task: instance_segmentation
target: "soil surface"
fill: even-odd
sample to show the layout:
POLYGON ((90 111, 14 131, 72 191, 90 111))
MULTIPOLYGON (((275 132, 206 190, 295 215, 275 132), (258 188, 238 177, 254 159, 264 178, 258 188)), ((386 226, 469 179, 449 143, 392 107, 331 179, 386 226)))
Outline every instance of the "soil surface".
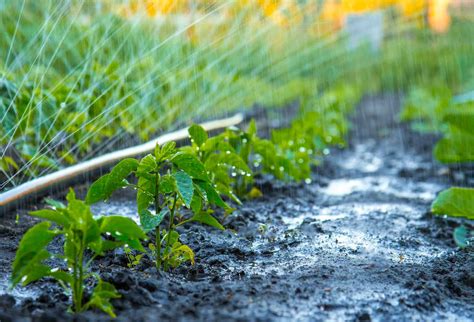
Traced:
MULTIPOLYGON (((457 249, 451 234, 460 221, 433 216, 428 212, 430 204, 438 192, 451 184, 453 179, 465 177, 432 161, 431 149, 436 138, 411 132, 409 128, 396 122, 400 101, 398 94, 365 97, 356 110, 348 149, 330 151, 324 165, 316 169, 311 184, 284 185, 263 177, 259 181, 265 197, 246 203, 224 221, 228 230, 222 232, 198 225, 182 230, 183 241, 195 250, 197 261, 194 266, 184 266, 168 274, 157 275, 150 261, 146 259, 133 270, 128 269, 126 257, 119 251, 96 261, 94 268, 104 279, 113 283, 123 296, 114 302, 119 321, 198 320, 216 321, 231 320, 254 321, 315 321, 319 320, 362 321, 446 320, 463 321, 474 319, 474 251, 457 249)), ((74 318, 66 312, 69 299, 57 285, 47 279, 23 288, 7 289, 10 266, 21 236, 34 220, 23 215, 17 224, 12 216, 0 220, 0 295, 0 321, 66 321, 74 318)), ((132 195, 124 194, 107 203, 94 206, 96 213, 135 215, 135 205, 132 195)), ((108 320, 107 316, 99 312, 87 312, 77 316, 77 320, 108 320)), ((471 184, 464 179, 461 184, 471 184)))

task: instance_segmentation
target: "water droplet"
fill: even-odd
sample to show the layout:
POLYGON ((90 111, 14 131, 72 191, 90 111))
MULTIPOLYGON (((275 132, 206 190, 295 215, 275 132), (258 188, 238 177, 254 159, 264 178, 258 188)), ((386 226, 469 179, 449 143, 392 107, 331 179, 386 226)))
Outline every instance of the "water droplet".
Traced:
POLYGON ((326 149, 323 149, 323 154, 326 155, 330 154, 330 150, 328 148, 324 148, 326 149))
POLYGON ((231 175, 232 177, 236 177, 237 175, 237 173, 236 172, 232 172, 231 175))
POLYGON ((57 267, 52 269, 49 271, 53 273, 59 271, 59 268, 57 267))
POLYGON ((279 169, 279 171, 283 172, 284 171, 284 167, 282 166, 280 166, 279 169))
POLYGON ((21 282, 22 283, 24 283, 27 279, 28 278, 26 275, 22 277, 21 282))
POLYGON ((260 163, 256 161, 253 163, 254 167, 259 167, 260 163))
POLYGON ((251 174, 249 173, 248 172, 246 176, 248 177, 251 177, 251 174))
POLYGON ((248 141, 248 140, 244 138, 242 141, 243 143, 247 143, 248 141))
POLYGON ((66 107, 66 103, 65 102, 61 102, 60 107, 61 108, 65 108, 66 107))
POLYGON ((109 236, 112 234, 110 232, 106 232, 106 235, 109 236))
POLYGON ((300 164, 301 164, 305 161, 303 159, 299 159, 298 162, 300 164))
POLYGON ((300 147, 299 150, 301 152, 306 152, 306 148, 304 147, 300 147))
POLYGON ((275 168, 273 165, 269 168, 272 170, 276 169, 275 168))
POLYGON ((230 154, 232 152, 228 150, 227 149, 226 154, 230 154))
POLYGON ((125 244, 124 247, 127 248, 130 246, 127 244, 125 244))
POLYGON ((121 236, 122 235, 119 231, 115 231, 115 233, 117 236, 121 236))
POLYGON ((294 145, 294 141, 291 140, 288 142, 289 146, 293 146, 294 145))
POLYGON ((306 184, 311 184, 312 180, 310 178, 306 178, 305 181, 306 184))

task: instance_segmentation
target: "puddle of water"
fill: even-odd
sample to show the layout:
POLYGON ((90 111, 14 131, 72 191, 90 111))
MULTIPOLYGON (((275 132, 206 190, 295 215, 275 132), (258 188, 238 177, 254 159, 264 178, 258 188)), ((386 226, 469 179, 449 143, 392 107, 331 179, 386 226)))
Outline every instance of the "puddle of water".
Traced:
POLYGON ((7 294, 9 294, 15 297, 16 299, 21 300, 28 298, 34 298, 38 296, 38 292, 31 287, 32 286, 24 287, 18 286, 10 290, 9 279, 8 281, 8 276, 2 276, 2 278, 0 281, 0 295, 7 294))
POLYGON ((376 172, 382 168, 383 164, 383 160, 372 152, 373 148, 373 144, 366 144, 360 144, 355 147, 351 158, 347 158, 338 162, 338 167, 339 165, 342 169, 351 170, 355 170, 364 173, 371 173, 376 172))
POLYGON ((139 223, 139 218, 136 211, 136 202, 128 200, 123 200, 117 201, 113 200, 111 201, 98 203, 91 206, 91 209, 94 214, 98 216, 111 215, 119 215, 128 217, 132 219, 137 223, 139 223))
POLYGON ((414 183, 410 182, 402 182, 400 178, 396 178, 388 176, 371 176, 367 177, 350 179, 337 179, 330 181, 329 185, 321 190, 329 196, 345 196, 357 192, 371 192, 379 194, 387 194, 392 195, 398 198, 411 199, 420 199, 426 201, 430 201, 434 199, 438 191, 442 189, 441 185, 433 183, 423 182, 414 183))

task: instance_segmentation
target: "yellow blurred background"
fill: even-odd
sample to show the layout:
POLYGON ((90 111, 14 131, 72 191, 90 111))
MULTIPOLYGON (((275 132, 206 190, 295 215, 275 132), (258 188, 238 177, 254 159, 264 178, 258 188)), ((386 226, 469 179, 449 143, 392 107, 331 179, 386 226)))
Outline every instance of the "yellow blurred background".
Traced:
POLYGON ((161 17, 173 14, 195 14, 221 6, 225 7, 220 12, 225 14, 227 18, 242 9, 251 9, 276 24, 282 27, 293 25, 303 22, 307 17, 311 17, 314 24, 319 24, 319 28, 324 31, 335 30, 342 28, 348 15, 359 14, 391 8, 395 8, 403 19, 417 19, 421 21, 421 25, 426 25, 436 32, 446 32, 450 25, 450 8, 458 8, 464 6, 474 6, 474 1, 470 0, 328 0, 321 2, 313 1, 301 2, 294 0, 238 0, 227 2, 223 1, 203 0, 131 0, 120 6, 119 11, 126 16, 132 16, 138 13, 143 13, 150 17, 161 17))

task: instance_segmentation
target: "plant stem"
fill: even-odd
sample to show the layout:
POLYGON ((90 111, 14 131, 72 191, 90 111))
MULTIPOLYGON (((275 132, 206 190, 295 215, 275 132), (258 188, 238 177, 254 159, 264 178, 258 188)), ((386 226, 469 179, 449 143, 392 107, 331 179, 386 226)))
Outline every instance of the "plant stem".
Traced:
POLYGON ((158 271, 161 270, 161 265, 162 267, 161 260, 161 237, 160 228, 158 225, 155 229, 156 236, 155 239, 156 258, 156 268, 158 271))
POLYGON ((75 313, 78 313, 82 311, 83 284, 84 275, 83 268, 83 255, 84 251, 83 242, 82 237, 78 243, 80 245, 78 249, 76 243, 75 250, 73 270, 73 278, 74 278, 72 287, 73 295, 73 304, 75 313))
MULTIPOLYGON (((170 215, 169 223, 168 236, 167 240, 167 244, 166 246, 168 250, 167 254, 169 255, 171 251, 171 247, 170 243, 171 239, 171 234, 173 230, 174 226, 174 218, 176 205, 178 196, 176 192, 174 196, 173 204, 170 215)), ((169 269, 168 268, 167 266, 165 270, 169 269)))
MULTIPOLYGON (((162 263, 161 254, 161 234, 159 224, 155 229, 155 239, 156 261, 156 267, 157 271, 161 270, 162 263)), ((155 200, 154 198, 155 213, 157 214, 161 211, 159 203, 159 187, 160 179, 158 171, 157 171, 156 175, 155 188, 155 200)))

